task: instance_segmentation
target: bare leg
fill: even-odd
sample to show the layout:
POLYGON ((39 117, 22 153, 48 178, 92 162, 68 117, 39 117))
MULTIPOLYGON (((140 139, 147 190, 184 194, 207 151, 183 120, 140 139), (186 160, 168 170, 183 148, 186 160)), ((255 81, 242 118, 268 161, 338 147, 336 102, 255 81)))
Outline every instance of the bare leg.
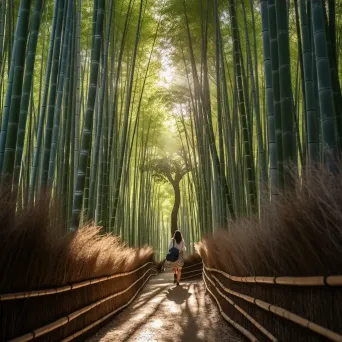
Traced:
POLYGON ((181 276, 181 268, 177 268, 177 280, 179 283, 181 276))
POLYGON ((176 283, 177 279, 177 268, 172 268, 174 275, 174 281, 172 282, 176 283))

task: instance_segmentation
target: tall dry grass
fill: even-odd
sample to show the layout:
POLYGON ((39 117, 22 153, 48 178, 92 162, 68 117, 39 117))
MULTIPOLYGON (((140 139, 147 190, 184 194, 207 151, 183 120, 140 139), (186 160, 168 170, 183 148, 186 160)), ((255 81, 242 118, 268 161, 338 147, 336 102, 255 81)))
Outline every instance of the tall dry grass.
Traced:
MULTIPOLYGON (((184 258, 184 267, 191 267, 198 264, 202 262, 202 260, 201 256, 197 253, 194 253, 184 258)), ((201 269, 201 265, 199 265, 200 267, 201 269)))
POLYGON ((196 245, 196 249, 208 265, 221 269, 231 274, 241 276, 307 276, 341 274, 342 267, 342 177, 329 175, 321 168, 317 171, 311 171, 295 184, 294 189, 280 194, 278 200, 271 203, 263 203, 261 218, 255 217, 243 218, 230 222, 228 230, 221 230, 204 239, 196 245))
MULTIPOLYGON (((25 210, 18 211, 8 189, 3 187, 0 192, 0 294, 60 287, 69 284, 124 272, 135 269, 149 261, 153 261, 153 251, 149 247, 138 249, 130 248, 121 243, 119 238, 112 235, 100 235, 100 228, 91 225, 83 227, 74 233, 67 233, 67 222, 59 217, 57 207, 50 207, 48 198, 44 197, 35 205, 25 210)), ((4 302, 0 302, 0 340, 4 341, 28 332, 63 316, 95 301, 126 288, 145 273, 147 268, 132 275, 107 281, 62 294, 4 302)), ((45 335, 42 341, 55 341, 76 331, 106 314, 128 300, 142 283, 142 281, 124 296, 101 306, 93 312, 81 316, 80 321, 76 320, 52 334, 45 335)))
MULTIPOLYGON (((336 175, 329 174, 323 169, 306 171, 305 176, 295 184, 292 190, 281 193, 276 201, 270 203, 266 201, 262 204, 261 217, 243 218, 230 223, 227 230, 221 230, 205 238, 195 246, 206 265, 237 276, 325 276, 342 274, 342 181, 341 172, 336 175)), ((341 287, 303 287, 239 283, 231 281, 217 273, 213 273, 224 285, 234 291, 277 305, 336 332, 342 334, 342 311, 340 305, 342 298, 341 287)), ((239 305, 272 333, 281 341, 322 341, 324 338, 282 318, 277 317, 233 295, 227 296, 239 305)), ((268 340, 262 334, 218 294, 211 284, 210 289, 215 293, 225 311, 232 318, 255 334, 261 340, 268 340)))

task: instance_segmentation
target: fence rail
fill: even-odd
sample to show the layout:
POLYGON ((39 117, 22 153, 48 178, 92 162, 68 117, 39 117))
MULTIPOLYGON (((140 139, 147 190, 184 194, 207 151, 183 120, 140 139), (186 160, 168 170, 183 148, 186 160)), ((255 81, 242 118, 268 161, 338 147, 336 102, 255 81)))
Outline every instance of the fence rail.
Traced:
POLYGON ((254 342, 259 340, 250 332, 242 326, 233 320, 226 314, 222 308, 222 307, 216 296, 214 294, 209 288, 204 278, 203 278, 206 288, 206 289, 211 295, 215 300, 218 306, 218 308, 223 318, 235 328, 244 336, 249 340, 254 342))
POLYGON ((131 303, 136 297, 141 290, 145 285, 150 278, 152 276, 156 274, 152 274, 147 277, 147 278, 128 302, 115 310, 112 312, 106 315, 100 319, 94 322, 88 326, 77 332, 62 340, 61 342, 67 342, 71 341, 77 337, 88 331, 101 323, 111 317, 131 304, 131 303))
POLYGON ((200 276, 202 275, 202 271, 199 273, 198 273, 185 277, 184 278, 182 274, 181 280, 184 280, 195 277, 200 276))
POLYGON ((121 273, 115 274, 111 276, 106 276, 90 280, 88 280, 56 288, 42 290, 38 290, 26 291, 14 293, 4 294, 0 295, 0 301, 12 300, 42 296, 51 295, 71 291, 77 289, 109 280, 126 276, 133 274, 144 268, 148 265, 154 262, 148 262, 138 268, 128 272, 121 273))
MULTIPOLYGON (((144 274, 124 290, 113 294, 99 300, 78 310, 71 313, 66 316, 59 319, 55 321, 45 325, 31 332, 13 339, 9 342, 22 342, 29 341, 53 331, 75 319, 85 313, 95 308, 105 302, 121 295, 125 293, 131 289, 135 285, 145 277, 150 271, 154 271, 154 274, 150 274, 147 279, 139 289, 134 296, 138 293, 143 286, 151 276, 157 274, 154 268, 149 268, 144 274)), ((133 271, 119 274, 122 276, 132 274, 136 272, 146 266, 153 262, 149 262, 133 271)), ((119 308, 104 317, 109 317, 119 311, 121 310, 119 308)), ((99 319, 97 324, 106 319, 104 318, 99 319)), ((113 279, 113 277, 109 277, 105 280, 113 279)), ((128 304, 126 303, 122 308, 126 307, 128 304)), ((95 326, 96 324, 92 323, 91 325, 95 326)), ((80 286, 76 288, 83 287, 80 286)), ((86 329, 88 330, 92 328, 86 329)), ((131 301, 127 302, 130 303, 131 301)))
MULTIPOLYGON (((224 295, 221 290, 231 295, 239 298, 252 304, 257 306, 262 309, 310 330, 333 341, 342 342, 342 335, 322 326, 308 320, 300 316, 281 307, 268 303, 264 301, 232 290, 226 287, 214 274, 210 274, 212 279, 208 276, 208 272, 218 273, 233 281, 244 283, 257 283, 270 284, 269 282, 259 281, 252 281, 252 278, 267 278, 265 277, 233 277, 222 271, 207 267, 204 263, 203 270, 203 278, 207 289, 215 299, 218 304, 218 300, 209 288, 206 281, 207 278, 220 295, 251 322, 254 326, 264 333, 271 341, 277 341, 277 339, 257 322, 253 319, 248 318, 231 299, 224 295), (216 287, 218 283, 220 288, 216 287)), ((302 277, 298 278, 284 277, 278 277, 283 280, 280 282, 273 282, 273 284, 283 285, 306 286, 318 286, 318 284, 314 278, 324 278, 326 277, 302 277), (300 279, 300 282, 294 281, 300 279)), ((332 276, 325 279, 334 277, 334 281, 328 285, 338 286, 336 280, 338 276, 332 276)), ((249 336, 244 335, 252 341, 251 336, 249 336)), ((220 311, 222 312, 222 308, 219 304, 220 311)))
POLYGON ((223 271, 213 268, 208 267, 204 264, 204 268, 209 271, 218 273, 222 275, 228 279, 235 282, 248 283, 252 283, 271 284, 297 286, 342 286, 342 275, 326 276, 299 277, 272 277, 254 276, 244 277, 234 276, 227 273, 223 271))
POLYGON ((200 265, 204 265, 203 264, 202 260, 201 262, 198 262, 198 263, 186 266, 185 266, 181 269, 185 269, 200 265))
POLYGON ((266 329, 252 317, 232 300, 226 296, 218 289, 217 288, 213 280, 204 272, 204 281, 207 289, 207 284, 205 279, 208 279, 210 282, 215 288, 222 298, 223 298, 245 317, 259 330, 270 339, 270 340, 275 342, 279 340, 275 337, 266 329))

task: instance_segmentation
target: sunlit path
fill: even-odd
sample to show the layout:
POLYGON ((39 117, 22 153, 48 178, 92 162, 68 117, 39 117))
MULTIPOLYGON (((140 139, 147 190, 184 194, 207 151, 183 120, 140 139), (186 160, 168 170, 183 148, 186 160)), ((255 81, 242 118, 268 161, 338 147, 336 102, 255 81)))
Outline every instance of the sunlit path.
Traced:
POLYGON ((87 341, 91 342, 100 341, 104 342, 115 341, 125 342, 126 341, 158 341, 162 342, 185 341, 189 342, 196 341, 244 341, 221 317, 216 307, 205 293, 203 281, 194 280, 192 281, 184 281, 178 288, 172 284, 172 273, 162 273, 151 280, 144 290, 129 307, 113 319, 113 321, 103 328, 94 336, 87 341))

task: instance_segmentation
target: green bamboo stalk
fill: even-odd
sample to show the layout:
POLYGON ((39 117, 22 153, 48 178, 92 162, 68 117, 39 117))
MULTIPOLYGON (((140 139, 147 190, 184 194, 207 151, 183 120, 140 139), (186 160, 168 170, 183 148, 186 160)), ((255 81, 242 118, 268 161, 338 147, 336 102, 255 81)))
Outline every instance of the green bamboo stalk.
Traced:
MULTIPOLYGON (((214 10, 215 32, 216 64, 215 66, 216 70, 216 86, 217 108, 217 123, 219 146, 220 164, 220 169, 223 170, 225 169, 225 157, 224 153, 223 132, 223 124, 221 100, 221 77, 220 58, 221 50, 220 43, 221 45, 220 36, 220 26, 218 8, 217 0, 214 0, 214 10)), ((224 194, 221 187, 217 185, 220 183, 216 182, 217 190, 220 194, 220 198, 217 202, 216 208, 222 210, 218 210, 217 216, 220 218, 217 224, 218 226, 226 224, 223 220, 222 223, 220 219, 224 217, 227 210, 226 206, 222 200, 224 198, 224 194)))
MULTIPOLYGON (((278 48, 279 66, 280 99, 281 107, 282 142, 283 152, 283 161, 292 165, 297 165, 297 161, 296 138, 294 132, 294 120, 293 103, 291 83, 290 51, 289 46, 288 16, 283 14, 287 12, 286 2, 280 1, 275 1, 275 8, 276 12, 278 48)), ((286 172, 284 175, 284 180, 286 186, 291 182, 291 176, 286 172)))
MULTIPOLYGON (((259 95, 258 85, 257 78, 258 78, 257 67, 255 71, 252 61, 252 55, 250 45, 248 28, 247 21, 247 17, 246 12, 245 5, 242 1, 242 9, 246 42, 247 57, 248 67, 250 71, 250 76, 253 98, 254 107, 256 123, 257 134, 258 148, 258 159, 262 183, 267 186, 267 177, 266 160, 263 145, 262 129, 261 124, 260 116, 259 95)), ((251 8, 251 12, 253 13, 253 8, 251 8)))
POLYGON ((326 2, 324 2, 323 9, 324 17, 325 21, 327 44, 329 61, 331 76, 331 83, 332 87, 336 118, 336 127, 340 153, 342 149, 342 117, 341 113, 342 109, 342 96, 340 83, 339 78, 337 65, 336 32, 336 8, 335 1, 328 0, 329 16, 329 23, 328 18, 326 11, 326 2))
POLYGON ((55 115, 56 105, 56 100, 58 89, 58 83, 59 69, 61 49, 62 38, 62 34, 64 30, 63 23, 65 19, 66 15, 65 10, 65 5, 68 4, 68 0, 59 0, 60 4, 57 18, 56 29, 56 33, 54 41, 54 51, 52 59, 52 67, 50 83, 48 108, 47 117, 45 128, 45 134, 43 156, 41 174, 40 184, 40 188, 43 189, 48 185, 48 177, 50 157, 52 141, 54 119, 55 115))
POLYGON ((16 184, 19 180, 20 170, 23 152, 26 128, 27 117, 28 113, 29 101, 32 90, 34 70, 35 68, 36 54, 39 30, 40 30, 41 19, 43 10, 44 2, 43 0, 35 0, 35 5, 31 17, 31 22, 30 35, 28 44, 26 60, 25 65, 25 71, 24 82, 20 106, 20 114, 18 126, 17 140, 16 144, 14 182, 16 184))
MULTIPOLYGON (((8 67, 9 71, 8 72, 8 79, 6 93, 5 104, 3 109, 1 126, 0 139, 0 173, 2 171, 4 160, 6 141, 8 126, 9 122, 10 110, 12 94, 15 66, 15 59, 14 61, 16 46, 16 40, 14 40, 12 55, 10 52, 10 47, 8 50, 8 62, 9 60, 8 67)), ((19 13, 17 23, 17 27, 16 31, 20 32, 19 31, 20 22, 19 18, 20 12, 19 13)), ((10 26, 10 17, 8 21, 8 26, 10 26)), ((11 36, 10 32, 8 36, 11 36)), ((10 42, 8 46, 11 46, 10 42)), ((8 11, 11 13, 11 10, 8 11)))
POLYGON ((5 40, 5 31, 6 13, 6 9, 7 1, 1 1, 0 8, 0 69, 1 71, 3 66, 4 60, 5 45, 4 47, 5 40))
POLYGON ((280 94, 279 71, 278 49, 277 30, 276 17, 275 4, 275 0, 267 0, 268 6, 268 18, 269 22, 270 42, 271 55, 272 69, 272 78, 273 98, 274 114, 277 155, 278 181, 278 187, 280 188, 284 185, 283 170, 284 169, 283 162, 282 132, 282 122, 281 113, 280 94))
POLYGON ((93 41, 93 53, 91 65, 90 82, 88 92, 87 110, 85 114, 83 131, 81 144, 81 148, 79 157, 78 170, 75 190, 74 194, 72 216, 71 225, 70 229, 73 231, 78 229, 83 200, 86 170, 88 158, 90 150, 92 136, 93 120, 94 107, 95 103, 99 69, 100 57, 102 41, 101 35, 102 36, 104 20, 104 0, 98 0, 97 16, 96 25, 96 29, 93 41))
POLYGON ((335 116, 335 112, 331 82, 327 43, 323 11, 323 5, 322 0, 312 0, 311 5, 311 15, 314 41, 313 39, 316 57, 316 65, 318 84, 319 107, 320 107, 322 131, 322 138, 324 154, 324 162, 331 172, 336 172, 336 162, 338 154, 338 145, 336 133, 335 116))
POLYGON ((54 179, 55 167, 55 163, 57 155, 57 147, 59 135, 60 127, 60 120, 62 108, 62 103, 64 90, 67 85, 65 81, 66 77, 65 77, 68 73, 68 67, 71 61, 71 50, 69 46, 71 40, 72 30, 72 0, 67 0, 67 9, 66 24, 61 55, 61 61, 58 80, 58 85, 56 105, 53 126, 51 141, 51 147, 49 163, 48 174, 48 186, 51 187, 53 183, 54 179))
POLYGON ((119 163, 118 168, 118 172, 115 191, 112 216, 113 227, 115 224, 116 214, 119 196, 122 174, 124 157, 125 153, 127 137, 127 132, 129 115, 131 103, 132 90, 133 86, 134 75, 138 45, 140 40, 140 35, 142 20, 143 0, 140 0, 140 5, 139 14, 136 33, 136 37, 132 59, 132 66, 131 66, 129 83, 127 91, 125 106, 124 120, 122 130, 123 132, 121 142, 121 147, 119 163))
MULTIPOLYGON (((96 133, 94 151, 92 163, 91 176, 90 184, 89 193, 90 198, 93 198, 94 188, 95 187, 96 169, 98 164, 100 141, 102 134, 103 112, 104 100, 105 102, 104 95, 107 88, 107 80, 108 58, 109 42, 111 30, 111 26, 114 7, 113 6, 113 0, 111 0, 109 8, 109 16, 106 29, 105 48, 103 56, 103 73, 102 82, 100 90, 100 97, 99 101, 100 105, 99 112, 98 125, 96 133)), ((94 203, 93 200, 90 204, 88 214, 88 219, 93 218, 94 212, 94 203)))
POLYGON ((54 44, 56 33, 57 26, 58 16, 63 5, 63 0, 56 0, 54 3, 53 16, 52 23, 48 56, 45 77, 45 81, 44 92, 39 115, 38 129, 35 149, 34 152, 30 183, 29 192, 29 201, 33 200, 34 193, 36 186, 37 173, 38 171, 40 156, 40 151, 42 143, 43 136, 43 132, 45 117, 47 101, 49 90, 49 82, 51 73, 54 44))
MULTIPOLYGON (((73 136, 74 134, 74 174, 73 179, 76 179, 77 173, 77 168, 79 149, 79 134, 80 130, 79 125, 81 109, 81 93, 80 95, 81 87, 81 18, 82 0, 78 0, 77 7, 76 31, 76 56, 77 60, 76 65, 76 76, 77 80, 76 91, 76 113, 74 131, 73 136)), ((83 87, 83 81, 82 84, 83 87)))
POLYGON ((275 196, 279 193, 277 192, 278 182, 277 155, 276 137, 275 132, 275 121, 273 99, 272 73, 271 49, 268 9, 267 4, 267 0, 261 0, 260 3, 261 8, 262 30, 263 47, 264 63, 265 85, 266 97, 266 105, 268 129, 268 143, 269 159, 270 179, 271 197, 275 196))
POLYGON ((299 7, 301 26, 303 49, 304 80, 305 82, 303 86, 305 87, 305 96, 307 131, 308 146, 309 160, 313 162, 319 161, 318 130, 317 124, 318 122, 317 118, 316 103, 313 78, 312 55, 307 15, 305 5, 305 0, 300 0, 299 7))
POLYGON ((254 168, 252 150, 252 141, 250 141, 250 136, 248 131, 247 122, 244 91, 243 91, 241 63, 242 59, 238 35, 238 27, 236 14, 236 10, 234 0, 230 0, 229 5, 229 10, 231 21, 231 27, 233 39, 234 62, 235 66, 235 75, 237 83, 237 90, 239 105, 239 110, 242 128, 244 149, 246 166, 249 199, 252 211, 257 211, 257 202, 256 185, 254 175, 254 168))
POLYGON ((18 23, 15 38, 16 42, 15 44, 14 65, 13 84, 11 94, 11 100, 6 139, 5 152, 2 173, 6 175, 13 175, 16 146, 17 135, 21 100, 22 96, 24 71, 26 50, 26 46, 28 35, 29 18, 31 1, 29 0, 21 0, 18 18, 18 23))

